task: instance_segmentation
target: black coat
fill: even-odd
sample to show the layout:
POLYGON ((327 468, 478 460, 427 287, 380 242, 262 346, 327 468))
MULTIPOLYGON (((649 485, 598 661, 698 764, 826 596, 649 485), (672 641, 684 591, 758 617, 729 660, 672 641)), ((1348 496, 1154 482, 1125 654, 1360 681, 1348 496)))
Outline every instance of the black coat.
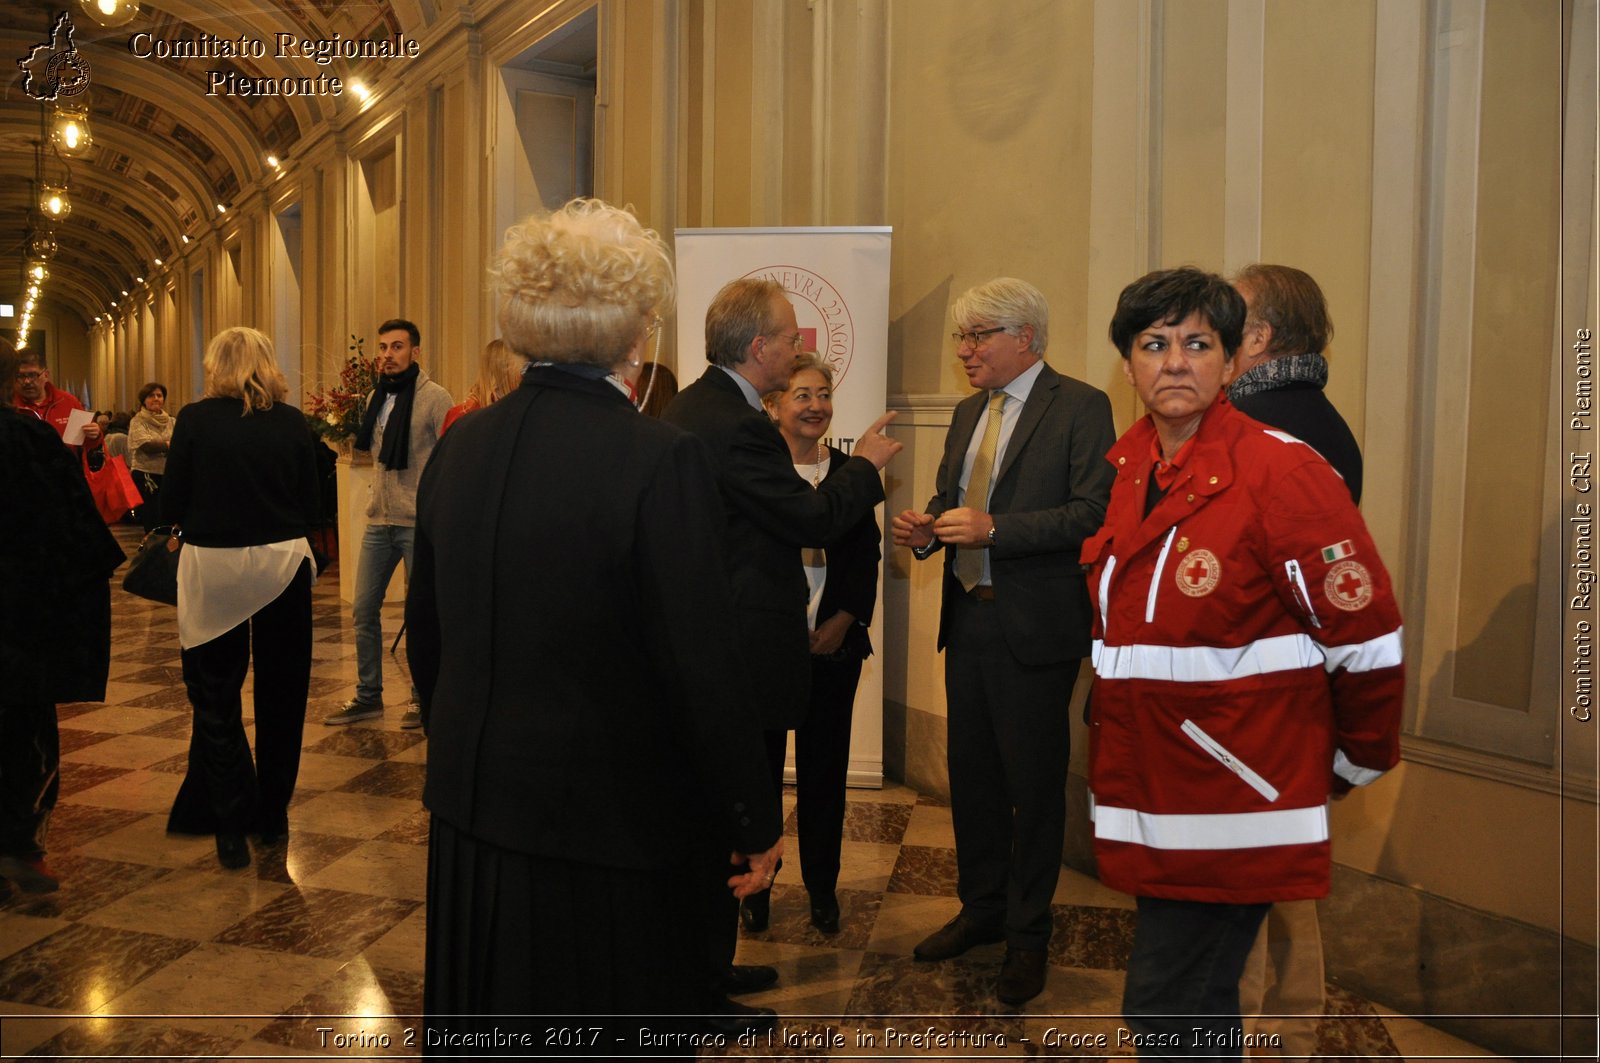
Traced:
POLYGON ((24 705, 104 700, 110 647, 110 576, 126 557, 95 508, 77 456, 47 424, 0 409, 0 564, 0 703, 24 705))
MULTIPOLYGON (((997 614, 1006 644, 1019 662, 1026 665, 1059 664, 1089 654, 1092 615, 1079 552, 1082 542, 1101 528, 1115 473, 1105 456, 1116 440, 1108 397, 1096 387, 1058 373, 1044 365, 1022 409, 993 482, 990 505, 997 536, 990 558, 997 614)), ((959 403, 954 413, 928 513, 936 516, 958 505, 959 484, 966 451, 989 401, 989 391, 980 391, 959 403)), ((939 647, 946 646, 952 596, 964 593, 953 571, 955 555, 947 550, 939 647)))
POLYGON ((842 537, 884 497, 877 469, 864 458, 850 458, 817 489, 798 478, 785 441, 767 416, 751 407, 737 384, 722 369, 713 366, 674 398, 663 418, 700 438, 707 446, 720 488, 728 532, 728 546, 739 642, 757 696, 749 703, 767 729, 793 728, 803 723, 809 705, 810 657, 806 616, 808 593, 799 548, 825 545, 842 537))
POLYGON ((476 838, 510 850, 616 868, 664 869, 703 853, 709 840, 743 852, 765 851, 780 837, 780 808, 768 778, 760 732, 746 710, 754 696, 737 655, 717 488, 698 441, 667 424, 639 415, 611 384, 552 367, 533 367, 518 391, 452 426, 420 478, 414 569, 407 604, 411 662, 430 743, 424 801, 434 814, 476 838))
POLYGON ((1270 390, 1260 391, 1231 400, 1238 410, 1263 423, 1291 434, 1313 447, 1331 464, 1344 480, 1354 501, 1359 504, 1362 489, 1363 459, 1355 439, 1347 424, 1320 388, 1314 384, 1301 382, 1270 390))

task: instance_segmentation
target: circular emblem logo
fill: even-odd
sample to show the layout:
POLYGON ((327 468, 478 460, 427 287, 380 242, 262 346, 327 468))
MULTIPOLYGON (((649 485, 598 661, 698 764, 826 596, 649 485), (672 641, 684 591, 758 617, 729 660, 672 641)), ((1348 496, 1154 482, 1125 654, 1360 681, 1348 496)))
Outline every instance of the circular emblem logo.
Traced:
POLYGON ((1371 577, 1367 569, 1357 561, 1346 559, 1335 564, 1329 568, 1324 583, 1325 596, 1335 607, 1348 611, 1360 610, 1369 604, 1373 594, 1371 577))
POLYGON ((1184 593, 1192 597, 1202 597, 1212 592, 1219 582, 1221 569, 1220 561, 1210 550, 1200 549, 1189 552, 1180 561, 1175 578, 1178 588, 1184 593))
POLYGON ((784 264, 775 264, 751 270, 745 277, 774 281, 782 286, 794 305, 804 350, 816 352, 833 370, 835 391, 841 387, 853 359, 855 340, 852 318, 844 297, 830 281, 804 267, 784 264))
POLYGON ((90 80, 90 69, 88 61, 76 49, 52 55, 46 66, 46 90, 55 92, 49 98, 68 97, 80 94, 88 88, 90 80))

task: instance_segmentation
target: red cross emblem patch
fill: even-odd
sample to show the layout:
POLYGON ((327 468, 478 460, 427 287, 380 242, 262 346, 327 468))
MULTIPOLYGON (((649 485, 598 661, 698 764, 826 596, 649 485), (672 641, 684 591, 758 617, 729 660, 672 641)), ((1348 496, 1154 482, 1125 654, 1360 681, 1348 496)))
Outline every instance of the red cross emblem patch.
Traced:
POLYGON ((1188 552, 1180 559, 1175 577, 1178 588, 1184 593, 1192 597, 1202 597, 1212 592, 1219 582, 1221 569, 1220 561, 1208 550, 1201 549, 1188 552))
POLYGON ((1346 611, 1357 611, 1367 606, 1373 598, 1372 579, 1367 569, 1357 561, 1347 559, 1330 566, 1324 581, 1325 595, 1333 606, 1346 611))

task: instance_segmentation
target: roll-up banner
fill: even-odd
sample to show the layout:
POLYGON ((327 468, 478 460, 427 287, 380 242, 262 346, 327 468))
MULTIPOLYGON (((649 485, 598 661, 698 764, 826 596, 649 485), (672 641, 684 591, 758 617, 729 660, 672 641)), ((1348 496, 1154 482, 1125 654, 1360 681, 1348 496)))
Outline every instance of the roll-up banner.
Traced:
MULTIPOLYGON (((704 314, 718 290, 728 282, 743 277, 768 278, 782 285, 794 306, 806 349, 815 350, 834 371, 833 420, 827 442, 851 453, 856 437, 885 411, 887 398, 887 336, 891 229, 887 227, 793 227, 676 229, 678 300, 677 338, 678 376, 682 385, 697 379, 707 368, 704 350, 704 314)), ((849 767, 850 785, 877 787, 883 782, 882 566, 871 634, 875 654, 865 662, 856 698, 849 767)), ((881 528, 886 517, 880 505, 877 517, 881 528)), ((792 746, 787 778, 793 779, 792 746)))

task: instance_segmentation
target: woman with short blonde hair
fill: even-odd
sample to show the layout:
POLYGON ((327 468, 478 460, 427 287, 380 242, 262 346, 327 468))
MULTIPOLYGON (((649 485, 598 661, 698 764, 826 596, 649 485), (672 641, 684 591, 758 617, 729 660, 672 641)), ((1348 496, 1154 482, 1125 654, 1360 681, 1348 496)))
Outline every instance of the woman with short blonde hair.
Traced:
POLYGON ((316 571, 306 535, 320 524, 320 477, 311 432, 301 412, 282 401, 287 388, 269 337, 251 328, 230 328, 217 335, 207 347, 205 397, 185 407, 174 428, 161 497, 163 521, 181 526, 185 546, 178 562, 178 630, 184 679, 195 712, 187 772, 169 815, 168 831, 215 835, 219 863, 226 868, 245 867, 252 859, 245 835, 252 832, 270 846, 287 833, 287 809, 295 787, 309 684, 311 641, 311 585, 316 571), (253 655, 256 747, 253 759, 242 721, 241 685, 253 655))
POLYGON ((242 415, 271 408, 277 402, 282 401, 287 392, 287 382, 277 363, 272 342, 265 334, 255 329, 241 326, 226 329, 212 339, 204 355, 203 366, 206 379, 205 397, 238 398, 243 404, 242 415))
POLYGON ((614 367, 622 363, 658 308, 670 307, 675 291, 670 255, 658 234, 641 226, 631 213, 594 199, 578 199, 552 214, 535 217, 510 228, 491 271, 505 300, 498 318, 504 339, 520 356, 542 363, 583 363, 614 367))
POLYGON ((543 1031, 538 1015, 592 1016, 584 1024, 629 1037, 711 1007, 708 931, 703 919, 713 874, 746 893, 753 890, 781 848, 780 803, 768 784, 761 738, 741 691, 726 678, 740 670, 718 486, 698 440, 633 408, 627 375, 640 361, 674 290, 671 266, 661 239, 626 212, 592 199, 514 225, 493 267, 504 301, 499 320, 506 343, 532 362, 515 392, 462 420, 440 441, 418 487, 415 557, 406 610, 412 667, 430 745, 423 801, 431 813, 423 1010, 469 1037, 543 1031), (725 864, 735 850, 752 858, 747 873, 725 864))

